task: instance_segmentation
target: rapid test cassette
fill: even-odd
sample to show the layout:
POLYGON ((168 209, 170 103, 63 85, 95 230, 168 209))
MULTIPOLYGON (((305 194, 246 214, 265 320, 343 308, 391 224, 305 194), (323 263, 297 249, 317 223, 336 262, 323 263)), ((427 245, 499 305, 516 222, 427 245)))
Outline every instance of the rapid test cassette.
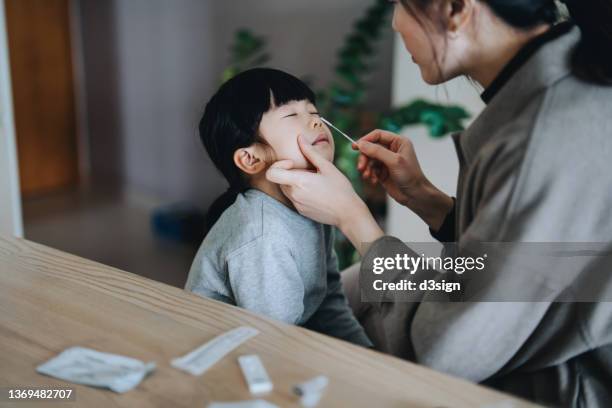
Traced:
POLYGON ((260 394, 269 392, 273 389, 273 385, 260 358, 256 355, 243 355, 238 358, 238 361, 251 394, 260 394))

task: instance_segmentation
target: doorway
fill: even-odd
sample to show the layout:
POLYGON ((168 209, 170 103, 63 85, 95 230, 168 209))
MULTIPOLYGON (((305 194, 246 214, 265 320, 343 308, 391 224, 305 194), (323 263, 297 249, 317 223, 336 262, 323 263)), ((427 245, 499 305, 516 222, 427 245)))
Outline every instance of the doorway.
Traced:
POLYGON ((152 232, 150 216, 161 203, 125 190, 121 176, 122 136, 118 110, 121 91, 116 80, 117 61, 114 57, 115 40, 115 2, 103 0, 4 0, 7 39, 11 73, 17 154, 23 211, 24 235, 26 239, 176 286, 183 287, 196 248, 158 239, 152 232))
POLYGON ((13 93, 16 139, 20 178, 21 193, 24 198, 39 196, 77 187, 79 180, 79 166, 72 53, 70 29, 70 0, 5 0, 5 8, 13 93))

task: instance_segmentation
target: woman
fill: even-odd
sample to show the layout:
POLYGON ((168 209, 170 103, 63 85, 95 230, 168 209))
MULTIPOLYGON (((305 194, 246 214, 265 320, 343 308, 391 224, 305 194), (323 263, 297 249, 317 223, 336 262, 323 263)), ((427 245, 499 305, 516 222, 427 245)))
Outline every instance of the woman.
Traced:
MULTIPOLYGON (((438 84, 464 74, 484 87, 485 110, 465 132, 454 136, 460 164, 456 201, 436 188, 422 173, 410 140, 379 129, 363 137, 355 147, 360 151, 358 167, 366 180, 381 183, 393 198, 419 215, 441 242, 457 242, 461 248, 477 242, 597 242, 612 247, 612 187, 606 172, 612 151, 612 79, 612 2, 608 0, 566 0, 571 22, 559 23, 558 2, 547 0, 404 0, 396 2, 393 23, 427 83, 438 84)), ((603 406, 612 400, 612 307, 607 303, 561 303, 561 293, 550 291, 545 294, 532 293, 539 302, 447 303, 427 301, 429 292, 413 303, 376 303, 355 308, 359 318, 376 321, 379 333, 369 333, 379 348, 430 367, 553 406, 603 406)), ((278 162, 268 170, 267 178, 279 184, 301 214, 321 222, 337 226, 363 254, 363 264, 402 245, 394 238, 385 236, 346 178, 307 145, 300 142, 301 150, 319 171, 315 173, 292 169, 292 162, 278 162)), ((498 280, 506 272, 502 263, 488 272, 498 280)), ((547 277, 557 272, 553 269, 540 271, 547 277)), ((596 285, 610 285, 607 276, 596 285)))

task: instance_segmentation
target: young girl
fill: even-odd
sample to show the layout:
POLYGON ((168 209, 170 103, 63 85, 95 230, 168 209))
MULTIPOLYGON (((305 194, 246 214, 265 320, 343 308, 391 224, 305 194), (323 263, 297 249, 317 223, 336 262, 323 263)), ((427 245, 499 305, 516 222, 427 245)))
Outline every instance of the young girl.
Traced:
POLYGON ((265 173, 271 164, 278 160, 291 159, 295 167, 308 168, 309 164, 300 151, 297 141, 298 135, 313 145, 321 155, 331 161, 334 155, 334 144, 330 131, 321 121, 315 105, 315 96, 308 86, 289 74, 274 69, 253 69, 238 75, 224 84, 207 104, 199 129, 202 141, 212 161, 229 183, 229 189, 209 209, 209 230, 193 262, 185 288, 200 295, 242 307, 287 323, 299 325, 368 347, 372 345, 352 313, 342 290, 330 226, 320 224, 298 214, 277 185, 266 180, 265 173))

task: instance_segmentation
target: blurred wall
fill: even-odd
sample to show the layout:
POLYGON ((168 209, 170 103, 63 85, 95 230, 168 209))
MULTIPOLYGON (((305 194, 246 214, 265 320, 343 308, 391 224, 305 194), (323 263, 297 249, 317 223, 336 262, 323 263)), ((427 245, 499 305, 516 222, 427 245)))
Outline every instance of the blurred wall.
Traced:
POLYGON ((17 152, 15 142, 15 128, 12 104, 11 79, 7 38, 4 1, 0 0, 0 234, 22 237, 23 231, 17 157, 17 152))
MULTIPOLYGON (((323 86, 332 78, 336 52, 353 21, 361 15, 372 0, 314 0, 304 1, 258 0, 222 1, 206 0, 78 0, 81 24, 91 168, 94 179, 118 181, 127 187, 169 202, 187 200, 205 207, 227 186, 208 159, 197 137, 197 124, 205 103, 219 85, 219 77, 228 60, 228 49, 237 28, 249 28, 266 37, 273 58, 268 65, 287 70, 295 75, 313 77, 315 86, 323 86)), ((368 103, 383 109, 389 106, 392 48, 391 28, 381 45, 376 73, 371 78, 375 88, 368 103)))
MULTIPOLYGON (((485 107, 479 95, 479 90, 465 78, 458 78, 446 84, 438 86, 430 86, 423 81, 418 66, 413 62, 399 35, 395 43, 392 94, 392 101, 395 106, 404 104, 416 98, 423 98, 440 103, 461 105, 472 114, 472 121, 480 112, 485 107)), ((449 135, 437 140, 428 135, 425 127, 411 127, 406 129, 401 133, 413 142, 421 166, 425 174, 436 186, 449 195, 455 196, 458 173, 458 161, 453 142, 449 135)), ((411 211, 389 198, 389 213, 386 232, 401 239, 405 242, 434 242, 425 223, 411 211)))

